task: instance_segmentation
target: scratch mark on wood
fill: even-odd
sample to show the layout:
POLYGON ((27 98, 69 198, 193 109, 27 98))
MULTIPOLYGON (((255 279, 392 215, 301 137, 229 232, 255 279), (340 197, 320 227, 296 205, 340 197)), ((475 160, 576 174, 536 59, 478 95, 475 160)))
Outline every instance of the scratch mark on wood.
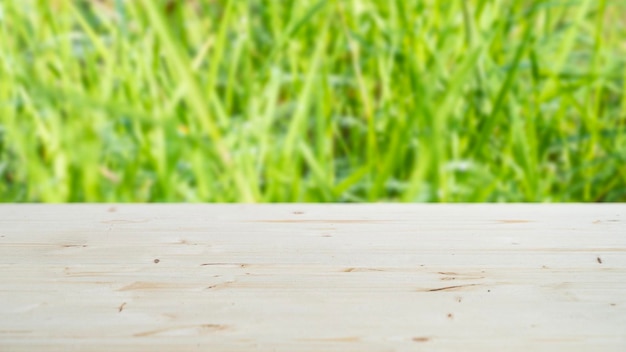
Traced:
POLYGON ((307 338, 299 339, 300 341, 321 342, 357 342, 360 340, 359 337, 355 336, 350 336, 346 337, 326 338, 307 338))
POLYGON ((374 268, 363 268, 351 267, 343 270, 341 271, 346 272, 381 272, 385 271, 384 269, 374 268))
POLYGON ((4 242, 3 247, 46 247, 59 246, 58 244, 46 243, 40 243, 32 242, 28 243, 20 242, 12 242, 10 243, 5 243, 4 242))
POLYGON ((205 288, 205 289, 210 290, 225 288, 231 285, 235 281, 227 281, 225 282, 219 283, 211 285, 205 288))
POLYGON ((603 263, 601 258, 599 257, 597 257, 597 261, 600 265, 601 264, 603 263))
POLYGON ((93 271, 75 272, 71 272, 69 268, 65 268, 64 271, 65 276, 72 277, 84 277, 105 276, 113 274, 115 273, 111 271, 93 271))
POLYGON ((242 268, 248 267, 251 264, 241 263, 232 263, 219 262, 215 263, 204 263, 199 265, 202 266, 236 266, 242 268))
POLYGON ((148 219, 133 220, 117 219, 112 219, 114 220, 109 220, 101 221, 101 223, 106 224, 122 224, 141 223, 145 223, 149 221, 148 219))
POLYGON ((168 289, 178 289, 183 288, 184 285, 178 284, 167 283, 159 282, 143 282, 139 281, 123 287, 117 291, 124 291, 145 290, 168 289))
POLYGON ((152 330, 134 334, 133 336, 138 337, 144 337, 156 335, 168 332, 182 331, 186 330, 193 329, 199 332, 211 332, 227 330, 229 328, 227 325, 219 324, 202 324, 200 325, 194 325, 164 328, 152 330))
POLYGON ((459 285, 449 286, 438 288, 428 289, 424 291, 428 292, 447 291, 457 290, 462 289, 468 287, 474 286, 478 286, 480 284, 468 284, 464 285, 459 285))
POLYGON ((440 278, 440 280, 444 281, 459 280, 478 280, 486 278, 483 276, 479 276, 479 274, 471 273, 467 273, 445 272, 439 272, 437 273, 445 276, 440 278))
POLYGON ((568 343, 582 341, 582 338, 560 338, 557 337, 553 338, 536 338, 532 340, 535 341, 543 343, 555 343, 570 342, 568 343))
MULTIPOLYGON (((548 252, 566 252, 577 253, 600 252, 626 252, 626 247, 615 247, 599 248, 595 247, 585 248, 566 248, 568 247, 562 248, 553 247, 533 248, 534 247, 528 248, 511 250, 516 252, 523 251, 548 252)), ((507 249, 503 249, 503 251, 507 249)))
POLYGON ((118 313, 121 313, 122 312, 124 308, 127 303, 125 302, 124 302, 119 306, 118 311, 118 313))
POLYGON ((257 220, 249 221, 247 222, 270 223, 381 223, 390 222, 393 220, 360 220, 338 219, 334 220, 334 219, 307 220, 281 219, 269 219, 265 220, 257 220))
MULTIPOLYGON (((197 243, 193 243, 185 239, 181 239, 178 241, 174 243, 186 245, 191 245, 195 246, 199 244, 197 243)), ((207 244, 206 244, 203 245, 209 247, 211 246, 207 244)))
POLYGON ((458 277, 445 276, 440 278, 440 280, 444 281, 459 280, 480 280, 486 278, 483 276, 460 276, 458 277))

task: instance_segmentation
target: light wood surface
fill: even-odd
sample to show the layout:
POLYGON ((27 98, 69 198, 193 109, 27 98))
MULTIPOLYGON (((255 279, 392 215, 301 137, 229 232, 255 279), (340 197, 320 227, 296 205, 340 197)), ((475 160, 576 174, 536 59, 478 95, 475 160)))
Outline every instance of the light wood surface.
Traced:
POLYGON ((291 205, 0 205, 0 351, 536 351, 626 351, 626 204, 502 205, 291 205))

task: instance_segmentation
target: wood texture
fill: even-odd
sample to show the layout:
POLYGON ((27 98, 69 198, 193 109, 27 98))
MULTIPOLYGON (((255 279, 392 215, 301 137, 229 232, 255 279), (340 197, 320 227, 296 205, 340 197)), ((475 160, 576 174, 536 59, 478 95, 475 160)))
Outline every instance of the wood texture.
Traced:
POLYGON ((0 351, 439 351, 626 351, 626 205, 385 205, 293 205, 0 205, 0 351))

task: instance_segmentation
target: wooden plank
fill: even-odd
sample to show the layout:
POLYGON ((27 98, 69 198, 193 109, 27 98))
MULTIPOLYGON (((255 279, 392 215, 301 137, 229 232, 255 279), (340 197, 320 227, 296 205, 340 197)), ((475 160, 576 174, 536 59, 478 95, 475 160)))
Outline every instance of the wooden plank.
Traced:
POLYGON ((306 205, 0 205, 0 351, 184 351, 191 350, 224 351, 561 351, 626 351, 626 204, 498 205, 306 205))

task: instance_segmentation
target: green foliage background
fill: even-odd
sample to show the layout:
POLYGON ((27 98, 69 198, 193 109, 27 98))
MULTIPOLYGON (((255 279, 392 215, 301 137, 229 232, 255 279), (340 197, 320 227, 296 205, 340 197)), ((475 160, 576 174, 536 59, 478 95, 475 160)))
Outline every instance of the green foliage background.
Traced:
POLYGON ((545 1, 487 0, 225 0, 133 1, 7 0, 0 2, 0 201, 72 202, 77 201, 179 201, 260 202, 397 201, 472 202, 495 201, 626 201, 626 2, 602 0, 545 1))

